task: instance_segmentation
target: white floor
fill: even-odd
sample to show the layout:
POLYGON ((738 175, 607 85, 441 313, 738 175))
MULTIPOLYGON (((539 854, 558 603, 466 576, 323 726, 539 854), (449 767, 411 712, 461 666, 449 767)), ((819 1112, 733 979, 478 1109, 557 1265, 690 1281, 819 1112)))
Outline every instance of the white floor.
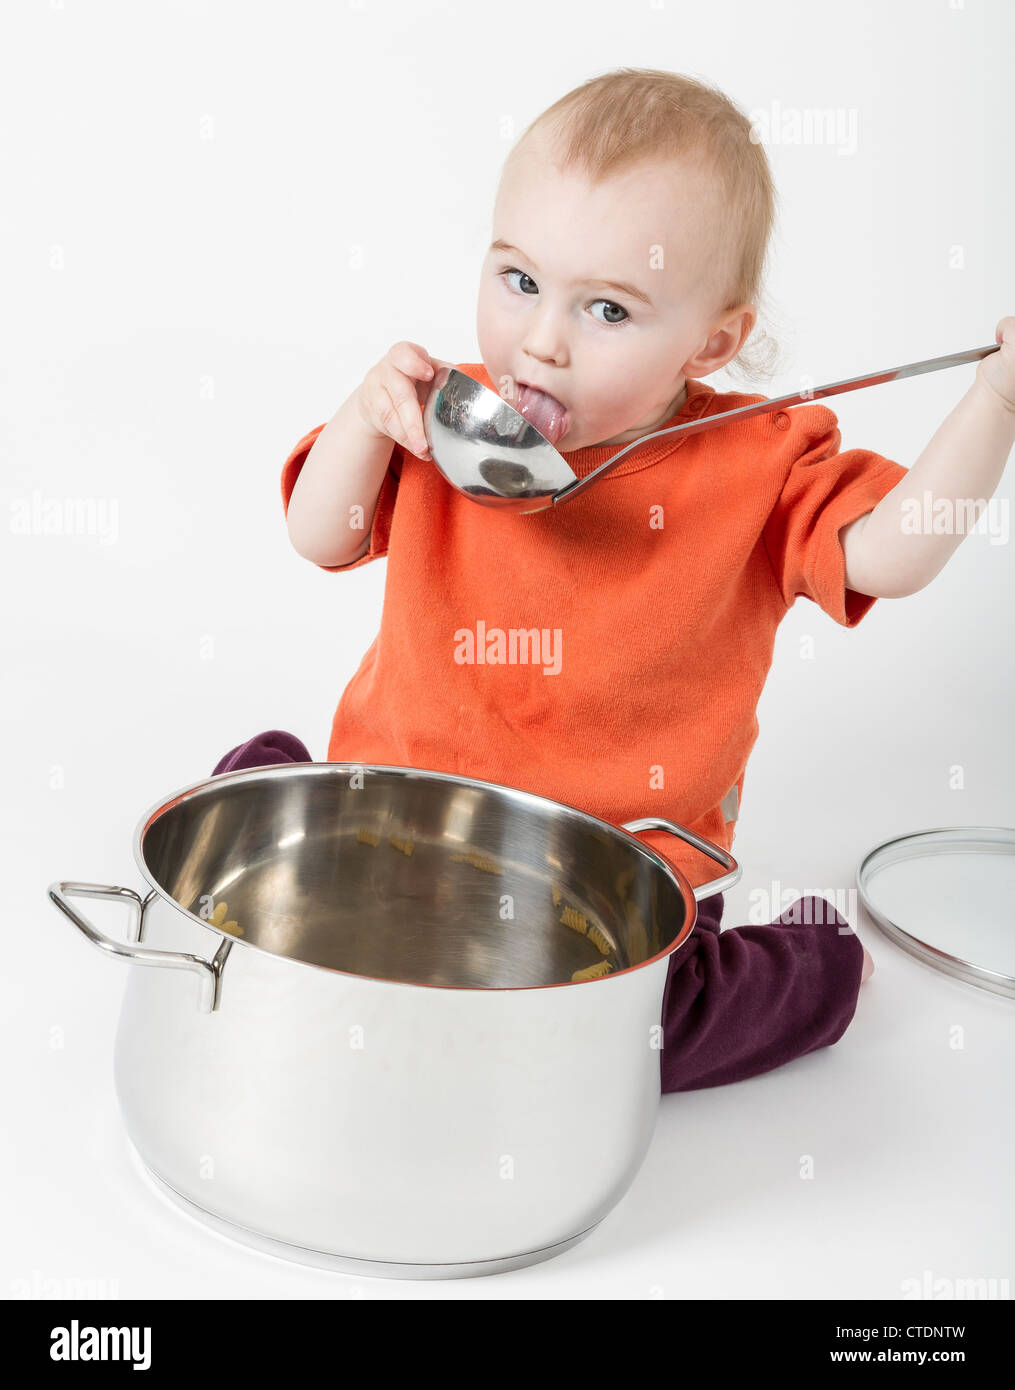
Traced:
MULTIPOLYGON (((66 633, 60 649, 41 636, 23 637, 19 658, 24 676, 8 749, 18 795, 5 801, 5 839, 15 850, 9 867, 5 964, 0 991, 6 1057, 2 1166, 3 1230, 0 1277, 6 1296, 322 1298, 895 1298, 976 1278, 1007 1297, 1013 1280, 1011 1183, 1013 1002, 936 973, 885 940, 864 915, 853 918, 878 967, 862 991, 855 1019, 840 1042, 746 1083, 663 1097, 654 1144, 627 1197, 585 1242, 550 1262, 491 1278, 424 1283, 363 1278, 306 1268, 234 1244, 175 1209, 148 1179, 126 1138, 113 1089, 113 1043, 127 963, 107 958, 82 939, 45 896, 49 881, 73 878, 143 887, 131 857, 135 821, 159 797, 207 774, 219 754, 260 727, 291 727, 323 758, 325 736, 277 685, 255 710, 225 713, 221 682, 194 693, 185 670, 174 700, 172 640, 149 648, 149 638, 126 630, 107 650, 66 633), (182 742, 170 721, 175 710, 201 732, 182 742)), ((745 874, 728 898, 725 925, 746 922, 759 892, 842 891, 863 851, 894 834, 935 825, 1012 823, 1008 786, 996 769, 997 736, 987 727, 959 740, 970 768, 991 768, 995 780, 975 797, 918 790, 920 758, 901 753, 890 710, 881 736, 856 739, 848 764, 820 732, 858 702, 867 666, 896 618, 885 604, 860 660, 842 661, 819 702, 798 695, 792 657, 777 657, 735 847, 745 874), (834 784, 817 815, 810 790, 834 784), (793 738, 808 758, 784 757, 793 738)), ((123 909, 94 901, 87 908, 102 929, 123 934, 123 909)), ((839 634, 804 610, 832 638, 859 651, 864 632, 839 634)), ((237 631, 231 639, 238 651, 253 652, 254 632, 237 631)), ((923 748, 915 703, 908 737, 923 748)))
POLYGON ((17 945, 35 967, 5 988, 5 1014, 20 1013, 23 1041, 9 1075, 6 1114, 14 1120, 5 1148, 4 1288, 7 1297, 316 1298, 899 1298, 943 1280, 996 1280, 1000 1296, 1011 1296, 1010 1080, 1012 1004, 935 973, 865 931, 877 959, 877 974, 863 989, 855 1021, 839 1043, 746 1083, 663 1097, 653 1146, 627 1197, 585 1242, 545 1264, 489 1278, 427 1283, 382 1280, 314 1270, 239 1246, 177 1210, 152 1183, 125 1135, 111 1082, 114 1024, 125 964, 101 959, 38 899, 25 907, 17 945), (949 1040, 957 1022, 965 1031, 965 1047, 957 1051, 949 1040))

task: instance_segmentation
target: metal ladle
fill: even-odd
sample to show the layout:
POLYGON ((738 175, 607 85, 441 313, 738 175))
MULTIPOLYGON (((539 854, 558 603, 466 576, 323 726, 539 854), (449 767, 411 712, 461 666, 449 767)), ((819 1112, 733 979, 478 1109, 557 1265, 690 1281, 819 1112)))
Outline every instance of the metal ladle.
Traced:
POLYGON ((433 460, 447 481, 471 500, 483 505, 533 513, 570 500, 618 465, 629 454, 653 440, 669 435, 700 433, 736 419, 743 419, 840 393, 979 360, 1000 349, 998 343, 796 392, 654 432, 631 442, 583 478, 578 478, 555 447, 518 411, 495 392, 453 367, 439 367, 423 408, 423 426, 433 460))

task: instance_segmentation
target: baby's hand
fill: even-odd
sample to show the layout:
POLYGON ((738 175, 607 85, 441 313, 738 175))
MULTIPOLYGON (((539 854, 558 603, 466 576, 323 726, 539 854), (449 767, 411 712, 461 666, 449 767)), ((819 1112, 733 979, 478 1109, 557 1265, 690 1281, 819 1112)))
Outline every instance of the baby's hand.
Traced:
POLYGON ((984 379, 1011 409, 1015 412, 1015 316, 1007 316, 998 323, 995 333, 995 342, 1001 345, 999 350, 982 359, 977 368, 977 375, 984 379))
POLYGON ((380 437, 388 437, 412 454, 425 459, 430 457, 422 422, 422 408, 430 389, 430 383, 438 367, 454 365, 429 356, 421 346, 407 341, 402 341, 395 344, 381 360, 369 371, 357 391, 360 414, 369 429, 380 437))
POLYGON ((873 959, 866 949, 867 948, 863 948, 863 965, 861 979, 861 984, 867 980, 874 971, 874 963, 873 959))

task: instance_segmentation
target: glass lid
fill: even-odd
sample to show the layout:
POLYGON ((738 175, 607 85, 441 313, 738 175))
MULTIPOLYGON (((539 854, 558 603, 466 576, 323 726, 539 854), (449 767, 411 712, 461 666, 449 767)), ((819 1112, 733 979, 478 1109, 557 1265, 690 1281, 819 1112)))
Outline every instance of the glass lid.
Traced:
POLYGON ((870 850, 857 865, 856 880, 861 900, 876 925, 899 946, 922 961, 960 980, 1015 999, 1015 828, 968 826, 923 830, 889 840, 870 850))

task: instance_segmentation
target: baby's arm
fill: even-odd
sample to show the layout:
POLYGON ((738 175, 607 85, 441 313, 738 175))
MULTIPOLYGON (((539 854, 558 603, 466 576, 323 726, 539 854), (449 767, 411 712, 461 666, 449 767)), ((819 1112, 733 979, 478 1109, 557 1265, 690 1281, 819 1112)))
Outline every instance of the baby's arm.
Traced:
POLYGON ((935 577, 959 545, 967 529, 967 510, 975 508, 975 521, 997 487, 1015 439, 1015 316, 1000 321, 994 338, 1002 347, 979 363, 973 385, 944 422, 903 479, 868 513, 843 529, 841 536, 848 589, 877 597, 902 597, 919 591, 935 577))
POLYGON ((856 1009, 865 955, 859 939, 825 899, 810 895, 799 899, 772 924, 732 928, 720 933, 713 919, 702 913, 688 943, 674 952, 664 1005, 661 1077, 663 1092, 705 1088, 745 1080, 840 1039, 856 1009))
POLYGON ((355 391, 325 426, 311 448, 293 488, 286 516, 288 535, 299 555, 322 566, 339 566, 354 561, 369 545, 370 525, 380 487, 394 447, 392 440, 378 437, 368 432, 359 415, 355 391))
POLYGON ((369 549, 371 524, 380 489, 396 443, 413 452, 426 451, 417 381, 426 392, 438 359, 430 359, 420 346, 404 341, 394 345, 324 426, 308 453, 290 496, 286 519, 290 541, 301 556, 325 568, 350 564, 369 549))

